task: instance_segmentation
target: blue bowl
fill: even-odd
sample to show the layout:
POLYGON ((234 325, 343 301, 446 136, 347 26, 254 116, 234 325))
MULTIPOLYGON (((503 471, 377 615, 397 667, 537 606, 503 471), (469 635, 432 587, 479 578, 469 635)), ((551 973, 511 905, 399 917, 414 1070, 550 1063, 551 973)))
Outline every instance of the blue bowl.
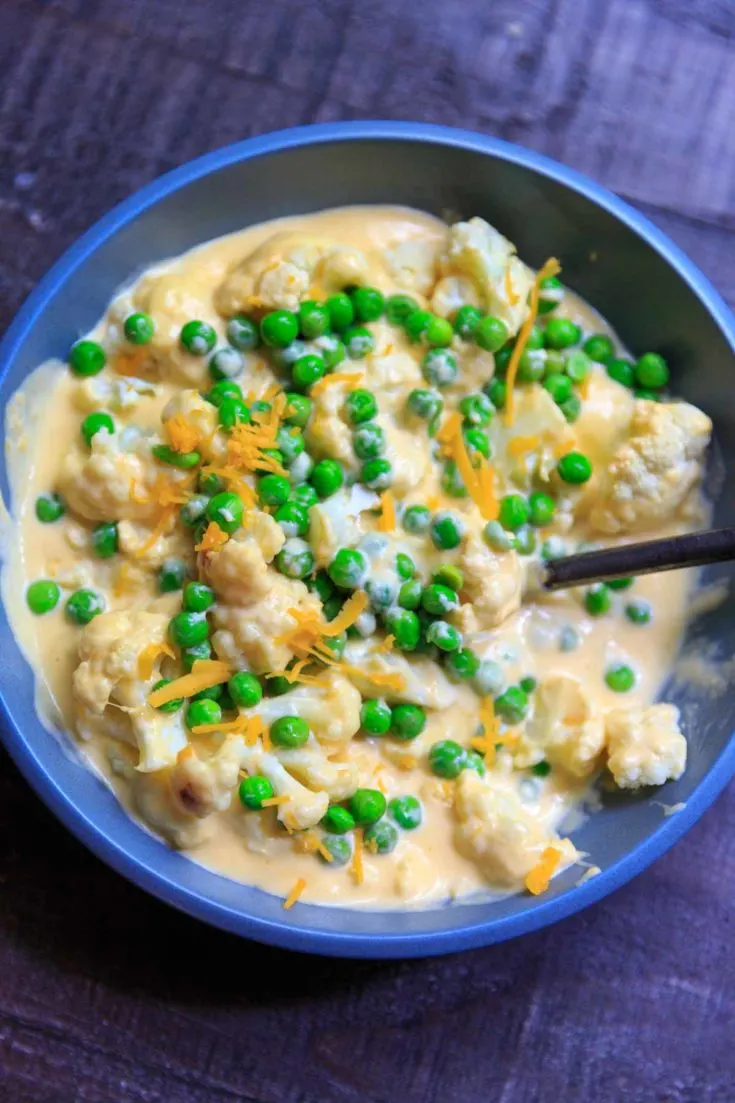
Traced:
MULTIPOLYGON (((673 364, 676 390, 714 415, 726 464, 735 445, 735 408, 732 365, 735 329, 725 303, 687 258, 644 217, 588 179, 535 153, 469 132, 409 123, 366 122, 309 127, 268 135, 213 152, 153 182, 98 222, 52 269, 29 298, 0 346, 0 399, 3 405, 29 372, 48 357, 63 357, 72 341, 99 319, 116 287, 153 262, 249 224, 279 216, 356 203, 401 203, 440 214, 481 215, 517 243, 522 258, 537 266, 550 254, 562 259, 565 280, 608 318, 631 348, 658 348, 673 364)), ((700 816, 735 773, 734 699, 713 699, 697 688, 667 690, 697 722, 689 727, 689 765, 683 778, 650 796, 613 798, 573 836, 603 872, 578 886, 580 870, 567 870, 540 899, 521 895, 495 901, 390 913, 300 905, 285 913, 280 899, 209 872, 163 845, 126 816, 111 792, 82 765, 71 743, 58 742, 41 727, 34 711, 32 677, 2 613, 0 695, 5 714, 2 736, 10 754, 39 796, 83 843, 119 872, 171 905, 231 932, 292 949, 332 955, 380 958, 437 954, 493 943, 535 930, 582 909, 622 885, 668 849, 700 816), (661 804, 685 806, 676 815, 666 816, 661 804)), ((729 602, 693 626, 703 644, 733 648, 733 610, 729 602)), ((717 523, 734 524, 733 506, 724 501, 718 509, 717 523)), ((2 491, 7 501, 7 476, 3 462, 2 491)))

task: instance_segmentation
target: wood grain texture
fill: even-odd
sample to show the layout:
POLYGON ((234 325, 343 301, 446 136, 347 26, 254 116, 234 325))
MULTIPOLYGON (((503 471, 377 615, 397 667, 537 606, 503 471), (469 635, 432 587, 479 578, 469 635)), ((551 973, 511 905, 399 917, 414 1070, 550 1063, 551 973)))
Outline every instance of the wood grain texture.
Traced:
MULTIPOLYGON (((731 1103, 735 1095, 735 965, 730 951, 735 899, 735 797, 731 789, 676 849, 612 899, 544 933, 503 946, 437 961, 382 964, 330 962, 263 949, 207 929, 144 896, 93 859, 49 816, 3 756, 0 772, 0 1103, 545 1103, 731 1103)), ((676 239, 735 305, 735 64, 735 9, 729 0, 461 0, 398 4, 384 0, 270 0, 4 0, 0 6, 0 327, 55 257, 107 208, 161 172, 211 148, 266 130, 310 121, 368 117, 417 118, 474 128, 521 142, 589 173, 639 206, 676 239)))

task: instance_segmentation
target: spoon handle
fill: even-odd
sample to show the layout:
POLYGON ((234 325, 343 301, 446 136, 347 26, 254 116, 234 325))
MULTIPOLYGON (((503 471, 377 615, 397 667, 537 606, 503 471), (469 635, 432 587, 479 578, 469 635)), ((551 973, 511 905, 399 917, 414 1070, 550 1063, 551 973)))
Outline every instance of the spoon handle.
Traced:
POLYGON ((545 566, 544 588, 549 591, 605 580, 727 561, 735 558, 735 527, 726 527, 649 541, 617 546, 568 556, 548 561, 545 566))

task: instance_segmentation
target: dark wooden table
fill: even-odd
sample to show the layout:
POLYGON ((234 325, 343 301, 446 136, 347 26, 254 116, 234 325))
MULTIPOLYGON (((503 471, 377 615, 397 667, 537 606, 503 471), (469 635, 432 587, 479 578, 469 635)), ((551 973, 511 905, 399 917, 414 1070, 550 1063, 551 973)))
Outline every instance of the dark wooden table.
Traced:
MULTIPOLYGON (((550 1100, 566 1103, 731 1103, 735 1097, 735 967, 729 944, 735 907, 735 793, 731 789, 672 853, 616 896, 547 932, 499 947, 436 961, 378 964, 307 959, 241 942, 173 913, 111 873, 64 832, 3 757, 0 764, 0 1097, 3 1103, 527 1103, 550 1100)), ((735 299, 735 5, 727 0, 273 0, 4 0, 0 5, 0 327, 5 324, 52 260, 109 206, 168 168, 222 144, 270 129, 321 120, 367 117, 414 118, 470 127, 532 146, 589 173, 640 207, 678 241, 733 303, 735 299)))

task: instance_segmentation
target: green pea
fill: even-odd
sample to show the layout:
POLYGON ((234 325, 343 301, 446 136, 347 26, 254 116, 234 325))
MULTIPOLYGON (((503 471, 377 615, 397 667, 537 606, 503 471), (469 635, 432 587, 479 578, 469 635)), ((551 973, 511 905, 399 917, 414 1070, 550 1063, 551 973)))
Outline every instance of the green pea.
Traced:
POLYGON ((68 618, 75 623, 82 625, 86 625, 96 616, 104 611, 105 603, 101 595, 89 589, 84 588, 74 592, 68 599, 65 606, 65 611, 68 618))
POLYGON ((391 485, 393 478, 393 471, 391 463, 386 459, 380 458, 370 460, 363 464, 360 475, 360 481, 369 488, 375 490, 381 490, 385 489, 391 485))
POLYGON ((243 806, 250 811, 258 811, 262 809, 264 801, 272 799, 274 795, 274 790, 272 784, 266 777, 259 775, 253 775, 242 780, 238 789, 238 796, 243 806))
POLYGON ((454 680, 463 681, 471 679, 477 675, 480 668, 480 659, 468 648, 461 648, 447 654, 445 658, 445 666, 448 673, 454 680))
POLYGON ((367 569, 367 563, 362 553, 356 549, 340 548, 336 553, 327 570, 330 579, 339 589, 346 590, 356 589, 362 585, 367 569))
POLYGON ((572 451, 563 456, 558 462, 556 469, 559 476, 563 481, 571 485, 580 485, 588 481, 592 473, 592 466, 590 460, 583 453, 572 451))
POLYGON ((86 416, 81 424, 81 434, 87 445, 91 447, 92 439, 98 432, 103 431, 110 434, 114 434, 115 430, 115 426, 112 417, 105 412, 97 411, 86 416))
POLYGON ((213 649, 208 639, 198 644, 181 650, 181 661, 183 669, 187 673, 191 673, 195 662, 212 659, 213 649))
POLYGON ((99 558, 109 558, 116 554, 118 550, 118 533, 117 524, 113 522, 105 522, 98 525, 92 530, 91 539, 92 549, 99 558))
POLYGON ((392 714, 390 707, 382 700, 376 699, 365 699, 362 704, 360 714, 361 728, 368 733, 374 735, 383 735, 387 733, 390 727, 392 714))
POLYGON ((179 513, 180 518, 182 522, 186 527, 193 528, 197 526, 204 516, 209 499, 206 495, 198 495, 191 498, 181 506, 179 513))
POLYGON ((357 826, 369 826, 381 819, 386 810, 387 803, 384 794, 376 789, 358 788, 349 801, 349 809, 357 826))
POLYGON ((404 321, 404 326, 408 339, 414 343, 420 341, 426 332, 433 316, 430 312, 422 309, 418 309, 411 313, 404 321))
POLYGON ((506 679, 502 668, 499 663, 487 658, 481 662, 474 680, 475 690, 482 696, 496 695, 504 689, 506 679))
POLYGON ((465 304, 456 311, 453 317, 453 321, 454 331, 465 340, 469 340, 473 338, 478 324, 482 318, 482 312, 477 308, 469 304, 465 304))
POLYGON ((270 725, 270 737, 275 747, 294 748, 303 746, 308 740, 310 733, 308 725, 300 716, 284 716, 277 719, 270 725))
POLYGON ((531 512, 529 502, 520 494, 508 494, 501 499, 498 519, 504 529, 515 532, 528 523, 531 512))
POLYGON ((518 554, 523 555, 531 555, 535 551, 537 543, 536 536, 532 528, 528 526, 524 526, 516 532, 514 540, 514 547, 518 554))
POLYGON ((286 424, 302 428, 306 426, 312 411, 313 403, 309 397, 295 392, 290 392, 286 394, 287 401, 286 414, 284 420, 286 424))
POLYGON ((310 482, 322 501, 334 494, 344 485, 344 474, 341 467, 335 460, 325 459, 318 462, 313 469, 310 476, 310 482))
POLYGON ((482 429, 474 427, 464 427, 462 431, 464 440, 472 459, 479 455, 489 459, 490 456, 490 444, 487 436, 482 429))
POLYGON ((532 676, 526 676, 520 680, 520 686, 526 694, 532 693, 537 687, 537 679, 532 676))
POLYGON ((643 600, 636 600, 625 605, 625 615, 630 622, 637 625, 644 625, 649 623, 652 617, 652 612, 650 604, 643 600))
POLYGON ((389 297, 386 302, 386 315, 389 322, 394 325, 403 326, 409 315, 418 309, 418 304, 415 299, 407 295, 402 294, 398 294, 389 297))
MULTIPOLYGON (((322 844, 328 851, 331 856, 330 865, 338 866, 342 866, 347 864, 352 856, 352 847, 349 841, 345 837, 331 834, 325 834, 322 839, 322 844)), ((328 861, 320 851, 319 858, 323 861, 328 861)))
MULTIPOLYGON (((156 706, 157 711, 165 713, 172 713, 177 711, 184 705, 184 698, 177 698, 163 704, 156 706)), ((153 691, 163 688, 171 683, 171 679, 163 678, 155 682, 152 688, 153 691)))
POLYGON ((412 704, 398 704, 393 707, 390 728, 390 733, 396 738, 402 741, 410 741, 418 737, 424 730, 427 720, 425 710, 420 706, 412 704))
POLYGON ((159 589, 161 593, 173 592, 182 588, 188 576, 188 569, 186 563, 181 560, 174 558, 166 558, 163 562, 159 574, 159 589))
POLYGON ((206 516, 209 521, 217 524, 220 529, 229 534, 234 533, 241 525, 244 512, 244 507, 242 501, 236 494, 229 492, 223 492, 211 498, 207 508, 206 516))
POLYGON ((430 624, 426 632, 427 642, 437 647, 444 652, 454 652, 460 649, 462 644, 462 635, 456 628, 447 621, 437 619, 430 624))
POLYGON ((364 841, 367 848, 377 854, 386 854, 393 851, 398 841, 398 833, 395 827, 386 821, 382 821, 367 828, 364 835, 364 841))
POLYGON ((496 410, 503 409, 505 405, 507 396, 507 387, 505 382, 501 379, 493 378, 485 387, 484 389, 493 405, 496 410))
POLYGON ((292 366, 292 378, 294 386, 304 389, 308 388, 321 379, 325 373, 325 365, 323 359, 319 356, 309 353, 296 360, 292 366))
POLYGON ((663 357, 655 353, 646 353, 636 362, 634 370, 635 380, 640 387, 652 390, 658 390, 666 386, 669 381, 669 368, 663 357))
POLYGON ((275 520, 279 523, 286 537, 304 537, 309 533, 310 523, 307 510, 293 501, 287 501, 280 506, 273 515, 275 520))
POLYGON ((499 521, 495 520, 487 523, 483 531, 483 534, 486 542, 494 551, 505 552, 511 550, 514 544, 513 538, 503 527, 499 521))
POLYGON ((295 687, 294 683, 290 682, 285 676, 267 676, 265 679, 265 689, 270 697, 282 696, 292 691, 295 687))
POLYGON ((432 315, 423 333, 423 337, 432 348, 439 349, 445 348, 451 344, 454 334, 453 328, 450 322, 446 319, 432 315))
POLYGON ((375 348, 375 340, 370 330, 363 326, 354 326, 346 330, 344 336, 344 343, 348 356, 352 359, 363 359, 372 353, 375 348))
POLYGON ((535 777, 542 778, 546 778, 551 773, 552 767, 545 759, 531 766, 531 772, 535 777))
POLYGON ((185 718, 186 725, 190 730, 202 725, 219 724, 222 719, 222 710, 217 702, 208 698, 201 698, 190 703, 186 709, 185 718))
POLYGON ((422 534, 428 531, 431 517, 429 511, 426 507, 419 505, 412 505, 405 509, 402 515, 402 525, 407 532, 414 534, 422 534))
POLYGON ((609 377, 615 381, 626 387, 631 388, 635 385, 635 372, 634 365, 629 360, 618 358, 614 358, 606 363, 606 370, 609 377))
POLYGON ((573 346, 579 343, 582 335, 580 327, 570 320, 563 318, 550 318, 546 324, 544 331, 544 343, 546 347, 559 350, 573 346))
POLYGON ((525 716, 528 706, 528 695, 520 685, 510 686, 494 700, 494 711, 502 720, 511 725, 520 723, 525 716))
POLYGON ((539 288, 539 296, 538 307, 539 313, 543 315, 552 311, 562 302, 565 294, 563 285, 557 276, 549 276, 540 281, 539 288))
POLYGON ((620 591, 625 590, 633 586, 635 579, 632 577, 620 577, 622 578, 612 579, 607 581, 607 584, 610 589, 616 591, 620 591))
POLYGON ((489 398, 481 392, 465 396, 459 403, 459 410, 463 415, 466 425, 482 428, 488 426, 495 410, 489 398))
POLYGON ((242 389, 237 383, 230 379, 223 378, 214 383, 205 396, 208 401, 215 406, 219 407, 225 398, 236 398, 242 400, 243 396, 242 389))
POLYGON ((591 366, 590 361, 586 354, 579 349, 570 353, 567 357, 565 367, 565 373, 574 384, 579 385, 587 378, 591 366))
POLYGON ((209 625, 203 613, 181 612, 172 618, 169 624, 169 633, 172 640, 178 647, 189 647, 197 645, 207 639, 209 635, 209 625))
POLYGON ((447 585, 433 582, 424 588, 422 595, 422 608, 432 616, 443 616, 459 607, 459 600, 455 591, 447 585))
POLYGON ((516 378, 519 382, 528 383, 540 381, 544 377, 545 371, 545 350, 541 349, 525 349, 522 354, 519 360, 519 364, 516 378))
POLYGON ((264 344, 271 348, 281 349, 285 348, 298 337, 299 323, 296 315, 291 311, 283 309, 277 309, 266 314, 260 324, 260 334, 264 344))
POLYGON ((422 373, 424 377, 431 385, 442 388, 449 386, 456 381, 459 371, 457 361, 451 352, 443 348, 435 348, 429 350, 424 357, 422 363, 422 373))
POLYGON ((375 395, 370 391, 358 387, 348 395, 345 401, 345 411, 348 422, 352 425, 359 425, 372 421, 378 414, 378 405, 375 395))
POLYGON ((393 635, 395 640, 395 646, 401 651, 412 651, 416 649, 420 636, 420 624, 419 619, 415 612, 399 607, 388 612, 385 619, 386 627, 389 633, 393 635))
POLYGON ((344 603, 344 598, 340 595, 336 594, 323 603, 323 613, 326 620, 331 622, 340 613, 344 603))
POLYGON ((566 374, 553 374, 546 377, 543 381, 542 385, 546 391, 550 394, 554 401, 559 405, 568 400, 573 395, 573 382, 566 374))
POLYGON ((554 518, 556 507, 554 499, 549 495, 543 492, 532 492, 528 499, 529 515, 529 520, 531 524, 537 527, 545 527, 551 524, 554 518))
POLYGON ((263 696, 262 687, 257 677, 247 671, 240 671, 232 676, 227 684, 228 691, 235 705, 244 708, 251 708, 259 704, 263 696))
POLYGON ((282 424, 277 431, 277 441, 278 449, 284 457, 284 464, 290 468, 295 462, 305 451, 305 441, 302 433, 294 428, 282 424))
POLYGON ((57 583, 52 580, 37 580, 29 585, 26 592, 26 599, 29 610, 36 615, 43 615, 53 610, 58 604, 61 592, 57 583))
POLYGON ((583 351, 591 360, 605 365, 613 359, 615 350, 614 345, 610 337, 604 334, 596 334, 589 337, 583 344, 583 351))
POLYGON ((428 758, 430 770, 436 775, 442 778, 452 780, 458 777, 466 765, 466 750, 454 740, 447 739, 434 743, 430 748, 428 758))
MULTIPOLYGON (((218 702, 218 704, 223 696, 224 691, 222 685, 217 685, 206 688, 196 693, 191 697, 191 701, 197 701, 206 699, 218 702)), ((221 702, 219 707, 222 708, 221 702)))
POLYGON ((355 829, 356 823, 354 817, 351 812, 347 809, 339 805, 332 805, 327 811, 321 821, 321 825, 328 831, 338 835, 343 835, 355 829))
POLYGON ((375 459, 385 451, 386 445, 384 430, 376 422, 368 422, 358 427, 354 433, 352 442, 355 455, 362 460, 375 459))
POLYGON ((80 340, 73 345, 69 353, 68 362, 71 369, 76 375, 87 377, 98 374, 106 365, 106 353, 100 344, 91 340, 80 340))
POLYGON ((430 537, 435 547, 441 550, 451 550, 459 546, 464 534, 464 525, 458 516, 449 511, 441 511, 432 518, 429 528, 430 537))
POLYGON ((434 391, 423 388, 416 388, 409 393, 407 400, 407 410, 413 415, 427 421, 432 421, 442 413, 444 403, 442 397, 434 391))
POLYGON ((311 485, 303 484, 293 488, 289 500, 299 505, 308 510, 319 501, 319 497, 315 489, 311 485))
POLYGON ((211 377, 216 381, 221 381, 225 379, 231 379, 240 374, 244 369, 244 360, 241 353, 234 348, 227 346, 213 353, 208 362, 208 369, 211 377))
POLYGON ((154 445, 151 450, 154 457, 163 463, 172 466, 185 470, 189 470, 197 466, 201 461, 201 456, 199 452, 195 451, 184 453, 178 452, 166 445, 154 445))
POLYGON ((572 423, 576 421, 580 415, 582 406, 581 400, 576 394, 572 394, 568 399, 561 403, 559 407, 568 423, 572 423))
POLYGON ((327 372, 331 372, 347 358, 347 352, 344 343, 340 338, 333 334, 326 334, 316 340, 315 344, 324 363, 325 368, 327 372))
POLYGON ((388 812, 398 825, 405 830, 414 830, 422 824, 423 812, 421 804, 417 798, 411 795, 406 795, 394 798, 388 802, 388 812))
POLYGON ((201 613, 206 611, 214 605, 216 598, 214 591, 208 586, 203 583, 195 581, 190 581, 185 584, 183 595, 183 606, 186 611, 201 613))
POLYGON ((479 347, 488 352, 497 353, 508 340, 509 334, 506 324, 499 318, 492 316, 485 316, 479 320, 475 326, 473 335, 475 341, 479 347))
POLYGON ((314 570, 314 556, 308 544, 300 538, 290 537, 286 542, 275 558, 275 565, 280 573, 291 579, 303 579, 314 570))
POLYGON ((210 324, 199 320, 191 320, 183 326, 180 335, 180 343, 189 354, 200 357, 208 354, 215 346, 217 338, 216 332, 210 324))
POLYGON ((325 304, 329 317, 332 329, 339 332, 343 331, 349 327, 354 321, 354 309, 353 304, 349 296, 343 293, 337 293, 327 298, 325 304))
POLYGON ((367 287, 357 287, 350 293, 356 318, 362 322, 372 322, 378 320, 385 311, 385 299, 382 293, 375 288, 367 287))
POLYGON ((447 460, 444 466, 441 478, 441 487, 445 494, 452 497, 463 498, 468 497, 468 492, 462 475, 455 460, 447 460))
POLYGON ((310 300, 306 300, 300 304, 298 313, 299 329, 302 337, 309 339, 321 337, 329 332, 331 324, 329 311, 326 305, 310 300))
POLYGON ((412 558, 404 552, 398 552, 395 560, 396 568, 396 572, 399 578, 406 580, 411 579, 415 576, 417 568, 412 558))
POLYGON ((284 465, 284 458, 282 453, 278 449, 264 448, 259 452, 262 459, 256 462, 254 469, 257 474, 265 474, 272 473, 271 465, 266 461, 271 460, 282 466, 284 465))
POLYGON ((432 581, 443 586, 450 588, 453 592, 458 593, 462 588, 464 584, 464 575, 461 569, 454 564, 450 563, 442 564, 432 572, 432 581))
POLYGON ((413 579, 403 583, 399 590, 398 597, 398 605, 403 609, 414 611, 418 609, 421 603, 422 585, 418 579, 413 579))
POLYGON ((599 616, 608 612, 611 608, 612 600, 609 588, 605 583, 598 583, 591 586, 584 594, 584 605, 587 612, 592 616, 599 616))
POLYGON ((227 324, 226 333, 227 339, 234 348, 241 352, 251 351, 258 347, 260 340, 260 334, 257 324, 251 319, 242 314, 233 316, 227 324))
POLYGON ((259 500, 262 505, 276 507, 282 505, 288 500, 291 489, 289 481, 286 477, 276 474, 267 474, 258 477, 257 488, 259 500))
POLYGON ((219 423, 224 429, 231 430, 237 424, 245 424, 250 423, 251 419, 250 412, 242 399, 234 397, 229 397, 223 398, 219 406, 219 413, 218 417, 219 423))
POLYGON ((639 388, 634 391, 635 398, 650 401, 657 402, 661 402, 661 395, 657 392, 652 390, 641 388, 639 388))
POLYGON ((37 519, 43 523, 52 523, 60 519, 65 514, 66 510, 65 504, 62 499, 57 493, 39 495, 35 504, 35 511, 37 519))
POLYGON ((123 328, 126 339, 132 344, 139 345, 149 344, 153 337, 155 330, 155 325, 151 316, 145 313, 138 312, 127 316, 124 321, 123 328))
POLYGON ((631 667, 626 664, 620 664, 607 670, 605 674, 605 681, 607 686, 615 692, 622 693, 630 691, 634 687, 636 680, 635 674, 631 667))
MULTIPOLYGON (((494 355, 494 366, 497 377, 505 377, 513 354, 514 346, 509 343, 497 351, 494 355)), ((487 385, 482 389, 487 390, 487 385)))

